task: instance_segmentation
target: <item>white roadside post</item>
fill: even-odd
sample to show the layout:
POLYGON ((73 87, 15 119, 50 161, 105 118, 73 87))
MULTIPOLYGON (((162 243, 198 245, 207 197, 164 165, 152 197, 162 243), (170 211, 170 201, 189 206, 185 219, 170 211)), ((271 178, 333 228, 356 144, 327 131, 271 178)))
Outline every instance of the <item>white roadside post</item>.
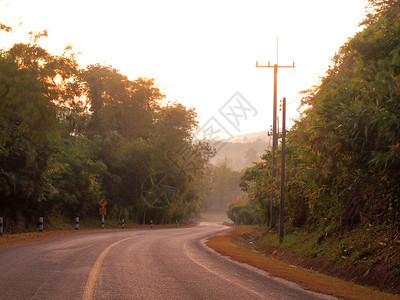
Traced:
POLYGON ((0 237, 2 237, 3 231, 3 217, 0 217, 0 237))
POLYGON ((151 220, 150 223, 150 227, 153 228, 153 220, 151 220))
POLYGON ((123 230, 125 227, 125 220, 126 219, 122 218, 122 222, 121 227, 123 230))
POLYGON ((39 220, 39 231, 42 232, 43 230, 43 217, 40 217, 39 220))
POLYGON ((78 230, 79 230, 79 217, 76 217, 75 222, 75 229, 78 230))
POLYGON ((106 209, 105 205, 106 206, 108 202, 103 198, 99 201, 99 205, 101 206, 99 209, 99 213, 101 216, 101 228, 104 229, 104 217, 106 214, 106 209))

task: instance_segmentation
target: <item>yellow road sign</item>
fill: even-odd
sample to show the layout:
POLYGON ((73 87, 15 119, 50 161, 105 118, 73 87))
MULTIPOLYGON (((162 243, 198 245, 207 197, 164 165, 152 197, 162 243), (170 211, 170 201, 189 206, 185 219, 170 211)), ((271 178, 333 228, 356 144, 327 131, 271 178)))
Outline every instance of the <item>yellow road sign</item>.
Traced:
POLYGON ((108 202, 103 198, 99 201, 99 205, 103 207, 105 207, 106 206, 108 202))
POLYGON ((101 207, 100 209, 99 207, 99 215, 106 215, 106 208, 105 207, 101 207))

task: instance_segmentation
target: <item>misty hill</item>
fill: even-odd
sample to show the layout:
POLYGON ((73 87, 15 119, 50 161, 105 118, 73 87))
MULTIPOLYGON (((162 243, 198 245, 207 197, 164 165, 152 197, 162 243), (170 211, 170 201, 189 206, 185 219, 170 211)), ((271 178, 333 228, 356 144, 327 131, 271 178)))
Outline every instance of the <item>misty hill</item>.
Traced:
POLYGON ((255 132, 241 135, 237 135, 233 137, 230 141, 230 142, 237 143, 249 143, 254 142, 260 139, 261 140, 268 143, 270 137, 268 136, 268 132, 266 131, 262 131, 260 132, 255 132))
POLYGON ((271 138, 267 135, 267 131, 263 131, 261 132, 253 133, 237 136, 236 136, 227 142, 214 141, 210 141, 210 144, 214 146, 217 150, 217 154, 211 161, 214 165, 226 160, 227 165, 236 170, 241 170, 252 165, 252 162, 260 161, 260 156, 264 153, 266 149, 272 145, 271 138))

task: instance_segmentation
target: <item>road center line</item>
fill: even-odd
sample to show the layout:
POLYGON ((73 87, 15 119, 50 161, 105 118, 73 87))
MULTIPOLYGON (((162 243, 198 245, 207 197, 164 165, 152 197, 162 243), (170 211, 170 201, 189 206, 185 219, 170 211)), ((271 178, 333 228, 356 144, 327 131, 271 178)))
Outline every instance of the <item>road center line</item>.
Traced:
POLYGON ((94 299, 93 294, 95 286, 100 270, 101 267, 106 255, 111 249, 112 248, 122 242, 130 239, 134 239, 131 237, 116 242, 104 249, 97 259, 90 273, 87 281, 82 299, 85 300, 90 300, 94 299))

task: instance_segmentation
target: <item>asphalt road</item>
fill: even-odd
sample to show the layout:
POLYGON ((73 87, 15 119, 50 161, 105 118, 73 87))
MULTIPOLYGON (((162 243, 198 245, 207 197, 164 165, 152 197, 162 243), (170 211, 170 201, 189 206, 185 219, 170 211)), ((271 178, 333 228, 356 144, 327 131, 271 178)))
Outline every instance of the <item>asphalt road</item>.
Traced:
POLYGON ((0 299, 308 299, 334 299, 327 296, 303 290, 295 284, 269 276, 264 272, 249 266, 232 261, 216 253, 205 246, 204 241, 211 235, 229 230, 227 227, 213 223, 202 223, 198 226, 187 228, 111 231, 78 234, 34 244, 4 249, 0 249, 0 299))

